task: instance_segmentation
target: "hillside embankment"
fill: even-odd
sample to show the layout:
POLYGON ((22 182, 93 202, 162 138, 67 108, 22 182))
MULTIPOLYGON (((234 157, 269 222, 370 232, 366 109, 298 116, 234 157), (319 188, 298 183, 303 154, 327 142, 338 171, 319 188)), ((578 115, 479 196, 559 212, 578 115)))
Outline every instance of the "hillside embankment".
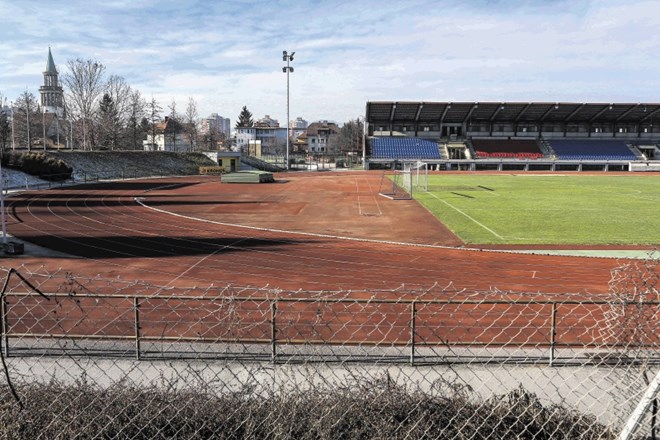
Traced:
MULTIPOLYGON (((46 154, 61 160, 73 168, 72 178, 76 181, 103 179, 115 179, 178 175, 189 175, 198 174, 200 166, 211 166, 216 164, 210 159, 201 153, 182 153, 135 151, 53 151, 46 154)), ((40 186, 48 182, 15 169, 3 168, 4 182, 7 188, 20 188, 40 186)))

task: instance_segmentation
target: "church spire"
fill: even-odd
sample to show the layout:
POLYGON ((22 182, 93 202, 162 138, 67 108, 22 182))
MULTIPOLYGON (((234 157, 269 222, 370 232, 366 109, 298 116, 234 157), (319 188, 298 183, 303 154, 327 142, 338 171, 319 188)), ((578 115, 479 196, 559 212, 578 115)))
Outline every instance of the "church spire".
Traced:
POLYGON ((49 45, 48 52, 48 57, 46 67, 46 71, 43 73, 54 73, 56 74, 57 72, 54 61, 52 55, 50 46, 49 45))
POLYGON ((43 72, 44 78, 44 85, 38 89, 41 95, 41 105, 45 112, 50 113, 55 113, 60 117, 64 117, 63 96, 63 89, 59 86, 58 79, 58 74, 52 55, 50 46, 49 45, 48 56, 46 67, 46 71, 43 72))

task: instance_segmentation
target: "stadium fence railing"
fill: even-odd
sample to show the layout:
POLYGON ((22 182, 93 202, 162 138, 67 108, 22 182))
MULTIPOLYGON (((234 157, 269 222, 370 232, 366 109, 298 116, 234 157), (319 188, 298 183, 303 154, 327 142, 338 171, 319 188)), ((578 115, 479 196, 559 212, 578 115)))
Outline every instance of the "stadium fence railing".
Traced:
POLYGON ((84 437, 163 438, 249 437, 308 438, 643 438, 658 434, 657 402, 660 373, 660 302, 657 259, 628 264, 613 272, 609 295, 520 293, 497 291, 468 291, 436 285, 424 290, 404 288, 374 291, 287 291, 269 288, 227 286, 165 287, 134 281, 79 276, 59 271, 4 268, 5 281, 1 295, 1 353, 3 372, 0 388, 1 438, 63 438, 74 434, 84 437))

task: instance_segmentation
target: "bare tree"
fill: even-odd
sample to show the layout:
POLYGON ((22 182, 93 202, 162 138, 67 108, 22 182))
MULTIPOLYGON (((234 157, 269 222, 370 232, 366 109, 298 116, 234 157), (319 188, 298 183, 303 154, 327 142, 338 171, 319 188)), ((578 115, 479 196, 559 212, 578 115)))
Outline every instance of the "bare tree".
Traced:
POLYGON ((119 142, 121 138, 121 134, 127 124, 129 116, 131 102, 130 100, 132 91, 130 86, 126 83, 123 77, 115 75, 111 75, 105 85, 105 89, 104 96, 108 95, 112 101, 114 110, 116 114, 114 120, 115 123, 106 128, 111 130, 110 136, 117 141, 115 147, 119 147, 119 142))
POLYGON ((186 129, 189 138, 190 146, 189 151, 193 151, 196 141, 197 141, 199 128, 198 124, 199 124, 198 120, 199 118, 197 110, 197 104, 193 97, 189 97, 185 115, 186 129))
POLYGON ((70 117, 76 118, 82 120, 83 149, 88 149, 88 141, 92 140, 90 145, 94 146, 94 137, 93 116, 98 106, 97 104, 102 94, 104 87, 103 79, 105 71, 105 65, 91 59, 85 60, 79 59, 67 61, 68 70, 63 77, 63 84, 67 91, 67 100, 70 117))
POLYGON ((19 145, 26 145, 28 151, 31 151, 31 145, 36 133, 36 123, 38 120, 38 104, 34 94, 26 90, 17 99, 15 103, 16 109, 14 113, 15 139, 19 145))

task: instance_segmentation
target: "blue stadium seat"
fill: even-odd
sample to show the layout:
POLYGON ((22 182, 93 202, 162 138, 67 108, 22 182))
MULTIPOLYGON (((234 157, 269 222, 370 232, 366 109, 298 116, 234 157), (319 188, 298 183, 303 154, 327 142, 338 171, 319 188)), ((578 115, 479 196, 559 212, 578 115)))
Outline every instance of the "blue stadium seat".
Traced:
POLYGON ((380 159, 413 159, 417 160, 434 159, 442 159, 437 142, 419 138, 397 137, 377 137, 371 139, 372 153, 372 157, 380 159))
POLYGON ((633 152, 628 147, 625 141, 619 140, 609 140, 591 139, 587 140, 555 139, 550 139, 548 142, 560 160, 636 160, 637 158, 633 152))

